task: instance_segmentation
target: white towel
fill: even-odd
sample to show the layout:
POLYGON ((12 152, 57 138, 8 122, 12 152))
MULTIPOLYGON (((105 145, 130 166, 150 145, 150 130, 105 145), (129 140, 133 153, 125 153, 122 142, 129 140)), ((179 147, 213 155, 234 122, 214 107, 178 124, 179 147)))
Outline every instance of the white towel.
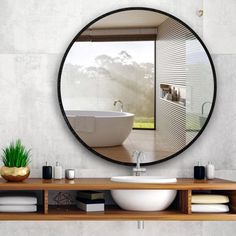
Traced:
POLYGON ((78 116, 80 117, 76 117, 75 122, 75 130, 79 132, 84 132, 91 133, 95 131, 95 119, 96 121, 95 117, 89 116, 78 116))
POLYGON ((0 212, 36 212, 37 210, 37 205, 0 205, 0 212))
POLYGON ((228 212, 229 210, 229 209, 228 205, 220 204, 193 204, 191 205, 192 207, 192 212, 202 212, 215 213, 219 213, 228 212))
POLYGON ((9 195, 11 196, 3 195, 5 196, 0 196, 0 205, 32 205, 37 204, 37 197, 33 196, 13 196, 9 195))
POLYGON ((228 203, 229 201, 229 197, 224 195, 208 194, 196 194, 192 195, 192 203, 207 204, 215 204, 228 203))

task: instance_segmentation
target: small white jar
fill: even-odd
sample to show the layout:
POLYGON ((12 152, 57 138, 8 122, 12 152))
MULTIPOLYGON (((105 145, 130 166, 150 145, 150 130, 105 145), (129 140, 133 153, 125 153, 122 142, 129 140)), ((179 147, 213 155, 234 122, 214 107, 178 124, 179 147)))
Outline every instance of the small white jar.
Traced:
POLYGON ((206 175, 207 179, 209 179, 210 180, 215 178, 215 169, 214 165, 210 162, 208 162, 208 165, 206 167, 206 175))

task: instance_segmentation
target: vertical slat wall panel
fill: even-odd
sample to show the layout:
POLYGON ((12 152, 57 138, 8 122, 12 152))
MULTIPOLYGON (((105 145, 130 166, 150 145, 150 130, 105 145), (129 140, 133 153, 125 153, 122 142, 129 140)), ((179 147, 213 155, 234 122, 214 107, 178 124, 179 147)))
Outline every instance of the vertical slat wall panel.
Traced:
POLYGON ((183 148, 186 144, 186 107, 161 99, 159 95, 160 93, 160 84, 170 84, 178 86, 186 86, 186 77, 187 73, 186 68, 186 38, 189 37, 190 32, 186 28, 176 21, 172 19, 168 19, 158 27, 158 34, 156 44, 156 63, 157 97, 156 109, 157 111, 157 125, 158 131, 163 139, 169 144, 170 150, 174 152, 179 150, 183 148))
POLYGON ((186 145, 185 122, 186 124, 186 112, 184 107, 176 105, 176 104, 169 102, 165 100, 161 100, 159 101, 158 116, 157 121, 160 126, 159 131, 162 138, 164 142, 169 144, 169 151, 171 152, 175 152, 186 145))
POLYGON ((187 142, 191 141, 196 135, 202 127, 210 110, 213 97, 213 76, 209 60, 202 46, 198 40, 194 37, 188 36, 186 43, 186 89, 187 87, 186 100, 187 125, 186 127, 188 134, 188 138, 187 142), (204 111, 202 112, 203 105, 204 105, 204 111), (205 106, 204 103, 207 102, 205 106))
POLYGON ((157 100, 156 104, 157 118, 156 122, 158 131, 163 139, 170 144, 171 151, 177 151, 181 149, 196 136, 204 123, 205 118, 208 114, 211 106, 211 104, 206 104, 204 114, 202 114, 202 105, 206 102, 211 102, 213 98, 213 77, 211 67, 207 56, 204 49, 196 37, 185 27, 175 20, 169 18, 158 27, 158 32, 156 44, 156 70, 157 100), (160 98, 160 84, 168 84, 177 86, 184 86, 186 89, 186 105, 185 107, 160 98))
POLYGON ((157 80, 159 83, 170 84, 174 84, 184 86, 186 85, 186 43, 186 38, 189 33, 187 29, 175 20, 171 19, 167 19, 166 21, 161 24, 158 28, 157 45, 156 57, 157 63, 156 74, 157 72, 157 80))

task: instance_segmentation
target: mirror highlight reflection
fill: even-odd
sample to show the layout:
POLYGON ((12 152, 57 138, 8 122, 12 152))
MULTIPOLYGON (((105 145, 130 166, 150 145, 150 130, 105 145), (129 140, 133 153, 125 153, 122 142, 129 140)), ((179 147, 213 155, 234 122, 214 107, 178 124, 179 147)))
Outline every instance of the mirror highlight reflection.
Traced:
POLYGON ((67 55, 61 75, 61 100, 67 118, 71 126, 81 140, 98 153, 114 161, 126 163, 136 163, 133 153, 138 150, 142 151, 145 155, 142 163, 149 163, 164 160, 182 149, 195 138, 205 123, 212 106, 214 90, 214 81, 212 69, 208 56, 198 39, 184 25, 172 18, 156 12, 145 10, 126 10, 109 15, 97 21, 80 34, 67 55))

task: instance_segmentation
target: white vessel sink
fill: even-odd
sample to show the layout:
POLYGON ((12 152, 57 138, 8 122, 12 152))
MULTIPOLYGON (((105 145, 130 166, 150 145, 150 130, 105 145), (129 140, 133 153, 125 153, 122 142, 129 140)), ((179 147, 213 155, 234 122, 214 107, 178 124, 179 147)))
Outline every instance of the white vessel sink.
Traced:
MULTIPOLYGON (((171 203, 172 203, 176 196, 177 190, 146 190, 135 189, 129 190, 121 189, 121 190, 117 189, 115 190, 111 190, 111 193, 114 200, 121 208, 125 210, 136 211, 161 211, 169 207, 171 203)), ((113 178, 112 176, 111 181, 117 182, 136 183, 156 183, 160 184, 173 183, 178 180, 175 178, 169 178, 153 176, 118 176, 113 178)))

